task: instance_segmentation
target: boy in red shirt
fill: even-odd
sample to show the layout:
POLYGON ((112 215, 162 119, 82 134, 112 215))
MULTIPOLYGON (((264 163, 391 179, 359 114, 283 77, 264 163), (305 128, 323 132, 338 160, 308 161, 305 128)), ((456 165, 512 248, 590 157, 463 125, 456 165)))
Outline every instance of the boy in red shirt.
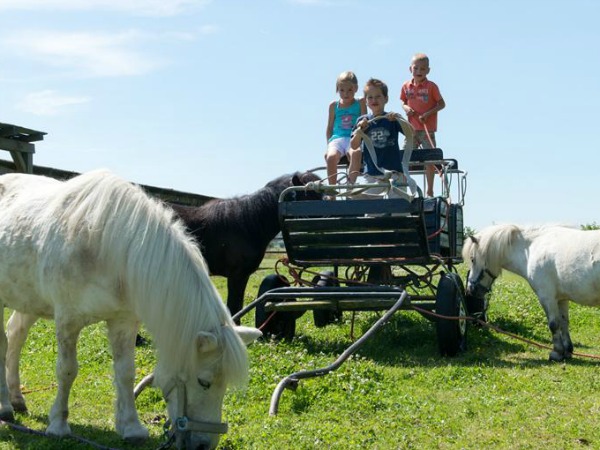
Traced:
MULTIPOLYGON (((426 78, 430 70, 428 55, 418 53, 413 56, 409 70, 414 78, 403 84, 400 96, 403 108, 411 125, 415 131, 412 143, 405 140, 404 148, 432 148, 436 147, 435 134, 437 127, 437 112, 445 108, 445 103, 436 84, 426 78)), ((427 196, 433 197, 434 165, 426 164, 427 196)))

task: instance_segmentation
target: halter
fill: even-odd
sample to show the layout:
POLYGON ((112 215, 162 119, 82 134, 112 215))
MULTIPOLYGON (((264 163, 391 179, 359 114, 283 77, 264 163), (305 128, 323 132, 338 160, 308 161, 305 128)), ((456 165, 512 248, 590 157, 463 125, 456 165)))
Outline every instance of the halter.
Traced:
POLYGON ((485 268, 480 271, 478 276, 472 283, 474 286, 474 295, 481 294, 482 297, 490 291, 492 286, 497 276, 492 273, 489 269, 485 268), (481 282, 484 276, 485 275, 490 277, 492 281, 489 286, 490 287, 485 287, 481 282), (483 291, 482 293, 479 291, 483 291))
POLYGON ((225 434, 228 430, 228 424, 225 422, 213 422, 194 420, 189 418, 186 411, 187 401, 187 389, 184 382, 178 378, 174 378, 162 392, 166 400, 174 389, 177 389, 177 416, 172 423, 170 418, 165 423, 165 433, 171 428, 170 442, 173 438, 180 442, 186 442, 186 447, 191 449, 190 440, 190 436, 191 432, 207 433, 214 434, 225 434))

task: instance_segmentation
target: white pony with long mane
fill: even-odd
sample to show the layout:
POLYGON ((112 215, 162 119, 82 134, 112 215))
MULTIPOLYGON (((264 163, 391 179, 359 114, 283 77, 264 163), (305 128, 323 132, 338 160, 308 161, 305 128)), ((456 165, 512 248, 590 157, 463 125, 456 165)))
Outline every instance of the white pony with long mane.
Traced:
POLYGON ((158 354, 155 381, 168 402, 169 415, 178 446, 198 449, 215 448, 227 425, 221 422, 222 401, 227 385, 244 383, 249 372, 245 344, 254 340, 261 334, 257 329, 235 326, 209 276, 200 251, 171 210, 145 194, 142 189, 106 171, 94 171, 63 182, 40 176, 10 173, 0 177, 0 312, 6 307, 16 310, 7 326, 8 342, 4 329, 4 320, 0 321, 0 419, 13 420, 13 411, 27 410, 20 386, 19 357, 29 329, 39 317, 55 319, 58 350, 56 370, 58 382, 57 395, 49 414, 48 434, 63 436, 71 432, 67 422, 69 393, 77 373, 76 344, 82 327, 95 322, 106 321, 114 362, 116 397, 115 426, 124 439, 136 442, 148 438, 148 431, 139 421, 133 394, 135 337, 141 321, 152 336, 158 354))
POLYGON ((557 225, 525 228, 510 224, 490 226, 466 240, 463 249, 463 259, 471 265, 467 283, 467 293, 477 296, 481 296, 491 289, 492 284, 504 268, 526 279, 537 296, 546 314, 553 341, 553 348, 549 359, 558 361, 572 357, 573 347, 569 332, 569 300, 587 306, 600 306, 600 230, 584 230, 557 225))

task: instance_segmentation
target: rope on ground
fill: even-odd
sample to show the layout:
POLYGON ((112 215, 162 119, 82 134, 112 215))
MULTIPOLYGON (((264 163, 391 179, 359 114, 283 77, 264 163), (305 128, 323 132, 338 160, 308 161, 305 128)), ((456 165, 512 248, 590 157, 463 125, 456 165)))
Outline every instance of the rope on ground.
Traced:
MULTIPOLYGON (((30 434, 51 439, 62 439, 60 438, 49 435, 42 431, 32 429, 25 426, 6 421, 0 420, 0 424, 8 427, 14 430, 19 431, 23 433, 30 434)), ((86 444, 99 450, 118 450, 120 449, 105 446, 76 435, 70 434, 72 435, 65 436, 65 438, 69 438, 86 444)))
MULTIPOLYGON (((542 349, 553 350, 552 346, 545 344, 543 344, 502 329, 497 326, 472 316, 447 316, 435 313, 429 310, 412 305, 409 307, 422 314, 426 314, 438 318, 449 320, 467 320, 476 322, 482 326, 493 330, 500 333, 542 349)), ((577 352, 573 352, 572 355, 575 356, 600 360, 600 356, 596 355, 581 353, 577 352)))

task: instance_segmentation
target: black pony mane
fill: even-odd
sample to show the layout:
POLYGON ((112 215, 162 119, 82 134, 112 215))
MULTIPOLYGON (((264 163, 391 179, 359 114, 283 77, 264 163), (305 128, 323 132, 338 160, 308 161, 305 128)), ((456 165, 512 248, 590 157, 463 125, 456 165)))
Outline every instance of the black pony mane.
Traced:
MULTIPOLYGON (((281 176, 269 182, 262 188, 252 194, 223 199, 214 199, 199 207, 172 206, 198 243, 212 274, 228 277, 228 294, 227 305, 233 315, 243 307, 243 297, 249 275, 258 269, 268 245, 280 230, 278 209, 280 194, 289 186, 302 186, 311 181, 316 181, 320 178, 309 172, 295 173, 281 176)), ((298 200, 321 199, 322 195, 308 188, 293 191, 294 198, 298 200)))
MULTIPOLYGON (((266 239, 270 240, 279 232, 278 215, 278 199, 283 190, 293 185, 305 184, 320 179, 311 172, 294 172, 296 173, 283 175, 269 182, 265 186, 254 193, 230 198, 211 200, 197 209, 193 214, 195 221, 201 221, 200 229, 195 230, 196 233, 203 234, 209 230, 224 232, 233 231, 251 236, 258 241, 266 239)), ((306 197, 316 199, 321 197, 314 193, 306 197)))

